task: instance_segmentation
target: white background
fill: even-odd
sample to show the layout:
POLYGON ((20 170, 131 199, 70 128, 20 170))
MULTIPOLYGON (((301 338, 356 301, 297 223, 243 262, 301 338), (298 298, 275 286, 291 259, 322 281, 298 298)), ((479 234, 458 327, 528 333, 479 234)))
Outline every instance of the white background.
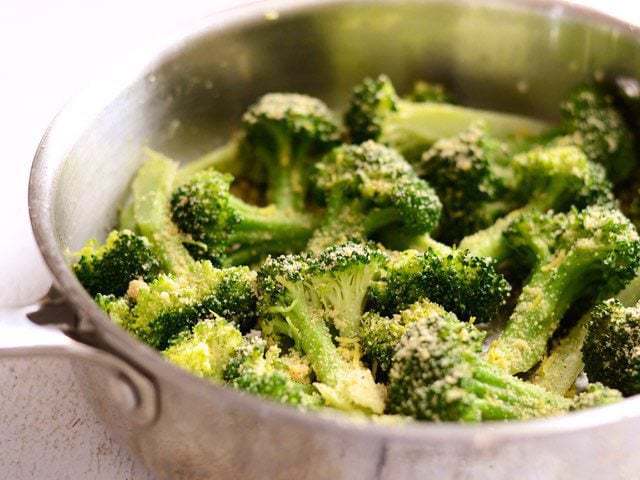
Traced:
MULTIPOLYGON (((246 2, 235 0, 189 0, 183 1, 139 0, 0 0, 0 226, 0 306, 30 303, 44 293, 49 285, 48 276, 33 241, 27 217, 27 184, 29 165, 38 142, 50 119, 66 100, 106 69, 128 55, 133 45, 137 48, 161 40, 164 35, 196 19, 228 6, 246 2)), ((0 361, 0 477, 17 480, 30 479, 150 479, 144 468, 131 458, 125 448, 114 443, 82 399, 66 362, 34 360, 0 361)), ((590 4, 633 22, 640 23, 640 7, 632 0, 582 0, 575 3, 590 4)))

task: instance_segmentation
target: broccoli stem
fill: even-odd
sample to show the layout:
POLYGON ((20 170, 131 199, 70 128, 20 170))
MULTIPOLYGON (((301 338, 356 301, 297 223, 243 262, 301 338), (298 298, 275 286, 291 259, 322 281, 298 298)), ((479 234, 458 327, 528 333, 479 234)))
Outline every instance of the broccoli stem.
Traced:
MULTIPOLYGON (((306 149, 300 148, 294 152, 291 143, 285 139, 279 139, 274 152, 263 147, 257 148, 256 153, 266 167, 267 181, 267 200, 281 209, 291 211, 303 211, 305 204, 306 180, 306 172, 304 171, 302 158, 307 154, 306 149)), ((277 132, 275 136, 279 138, 277 132)))
POLYGON ((286 243, 281 241, 266 241, 251 245, 243 246, 234 251, 229 252, 221 261, 222 267, 249 265, 258 262, 274 252, 290 250, 300 251, 304 249, 307 241, 297 238, 286 243))
MULTIPOLYGON (((379 399, 366 393, 371 391, 376 392, 378 388, 370 372, 360 366, 347 362, 341 355, 333 341, 327 325, 321 317, 314 315, 301 303, 295 302, 286 309, 273 309, 272 311, 283 315, 287 323, 286 332, 294 341, 297 347, 304 353, 317 377, 318 382, 314 384, 328 405, 344 410, 350 411, 355 408, 370 413, 382 413, 384 405, 379 399)), ((276 324, 274 329, 282 331, 284 326, 276 324)))
POLYGON ((338 351, 332 340, 329 330, 323 319, 313 315, 309 311, 301 302, 296 302, 283 311, 274 308, 274 313, 282 313, 288 325, 287 333, 294 341, 296 345, 307 357, 319 381, 335 387, 339 377, 339 372, 345 368, 338 351))
POLYGON ((491 363, 499 366, 512 374, 527 371, 543 358, 548 342, 563 316, 574 301, 578 299, 593 279, 592 271, 595 262, 591 256, 578 249, 569 253, 558 266, 550 269, 546 264, 539 265, 534 271, 528 283, 523 289, 516 306, 501 336, 492 343, 488 352, 488 358, 491 363))
POLYGON ((274 205, 266 207, 257 207, 249 204, 231 194, 228 198, 230 209, 237 215, 238 221, 229 237, 229 243, 246 243, 251 244, 276 241, 287 246, 294 242, 305 244, 312 232, 312 221, 308 216, 297 214, 293 212, 283 212, 274 205))
POLYGON ((459 246, 460 249, 467 250, 473 255, 483 257, 490 257, 499 262, 505 259, 509 252, 508 247, 503 238, 503 234, 515 218, 524 213, 527 208, 522 208, 513 211, 496 221, 493 225, 468 236, 462 239, 459 246))
POLYGON ((435 240, 428 234, 425 234, 412 238, 409 244, 409 248, 414 249, 421 251, 426 251, 430 249, 434 251, 437 255, 441 257, 445 257, 453 253, 453 249, 450 247, 435 240))
MULTIPOLYGON (((317 253, 333 245, 348 242, 346 241, 364 242, 372 235, 378 232, 382 232, 382 236, 386 236, 385 228, 395 223, 399 213, 392 208, 367 208, 362 200, 356 199, 348 199, 339 194, 335 193, 329 197, 322 223, 313 235, 307 247, 311 251, 317 253)), ((406 237, 402 234, 398 234, 393 237, 406 237)))
POLYGON ((571 402, 559 396, 550 393, 541 388, 506 374, 492 366, 480 361, 470 359, 473 370, 473 377, 465 383, 465 389, 475 394, 479 398, 478 405, 482 414, 482 420, 501 420, 524 419, 564 412, 571 406, 571 402))
POLYGON ((194 174, 209 168, 213 168, 224 173, 230 173, 235 176, 241 174, 242 165, 240 152, 241 148, 241 139, 234 139, 226 144, 214 150, 183 166, 177 171, 174 182, 174 187, 179 186, 189 181, 194 174))
MULTIPOLYGON (((376 269, 364 265, 361 272, 344 272, 340 261, 353 261, 351 256, 340 259, 340 252, 329 258, 323 258, 323 262, 338 262, 339 266, 326 267, 306 265, 310 269, 302 278, 284 279, 295 266, 283 264, 277 267, 284 269, 270 273, 272 280, 265 280, 268 286, 270 281, 279 282, 286 294, 279 293, 274 307, 270 300, 262 306, 267 318, 263 324, 263 330, 292 338, 296 346, 307 358, 317 378, 315 385, 327 404, 335 408, 350 411, 357 410, 367 413, 382 413, 384 409, 384 394, 368 369, 361 365, 359 348, 350 349, 350 341, 340 339, 338 347, 334 342, 333 332, 328 325, 333 325, 342 334, 349 335, 360 325, 361 309, 369 277, 376 269), (361 288, 351 282, 363 284, 361 288)), ((363 248, 357 244, 343 246, 347 255, 353 255, 353 248, 363 248)), ((265 264, 268 271, 278 259, 270 259, 265 264)))
POLYGON ((148 238, 160 256, 165 267, 169 272, 178 273, 186 271, 193 260, 183 245, 181 236, 177 228, 171 220, 169 202, 177 170, 177 163, 161 154, 150 149, 146 149, 147 160, 140 169, 132 185, 133 199, 133 215, 139 232, 148 238))
POLYGON ((389 222, 392 218, 387 210, 382 210, 365 213, 361 201, 354 199, 347 199, 338 193, 334 193, 328 198, 325 212, 322 223, 314 233, 307 247, 311 252, 318 253, 335 244, 344 243, 348 241, 365 241, 370 232, 389 222))
POLYGON ((556 344, 549 355, 538 366, 531 379, 532 383, 541 387, 550 392, 565 395, 571 388, 584 367, 581 349, 586 337, 587 329, 591 315, 587 313, 581 317, 575 325, 570 329, 569 333, 556 344))
POLYGON ((119 230, 130 230, 135 232, 138 228, 135 215, 133 198, 129 197, 119 212, 118 225, 119 230))
POLYGON ((507 138, 539 135, 550 127, 544 122, 515 115, 465 107, 450 104, 426 102, 422 103, 400 100, 398 104, 397 113, 393 114, 393 119, 387 122, 382 139, 383 143, 407 146, 410 151, 411 138, 415 138, 415 144, 431 144, 441 138, 448 138, 456 135, 473 125, 482 122, 489 134, 498 138, 507 138))

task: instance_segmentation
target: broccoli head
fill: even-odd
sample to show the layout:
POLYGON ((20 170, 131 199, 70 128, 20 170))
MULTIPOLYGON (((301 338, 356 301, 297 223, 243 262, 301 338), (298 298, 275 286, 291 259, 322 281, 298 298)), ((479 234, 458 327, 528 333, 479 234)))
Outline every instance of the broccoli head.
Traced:
POLYGON ((241 333, 235 325, 214 314, 211 318, 204 319, 195 324, 191 331, 184 331, 174 339, 172 343, 163 353, 166 359, 200 377, 209 379, 218 383, 222 383, 225 370, 234 353, 242 346, 245 341, 241 333))
POLYGON ((171 198, 172 219, 184 234, 189 235, 192 241, 198 244, 207 257, 219 263, 228 264, 248 263, 268 253, 274 254, 291 252, 304 248, 312 232, 313 219, 308 215, 280 210, 274 205, 259 207, 247 203, 228 192, 233 178, 229 175, 210 170, 196 174, 186 183, 176 189, 171 198))
POLYGON ((315 257, 308 254, 288 255, 267 259, 258 273, 258 280, 263 331, 292 338, 296 346, 308 359, 318 381, 315 385, 328 405, 345 410, 358 410, 370 413, 382 413, 384 406, 384 394, 383 387, 376 385, 371 372, 360 364, 358 346, 351 337, 359 333, 363 306, 367 289, 382 258, 381 254, 366 245, 350 243, 333 247, 315 257), (334 338, 332 331, 336 331, 338 338, 334 338))
POLYGON ((444 308, 427 300, 420 300, 391 317, 386 317, 374 312, 366 312, 363 318, 360 336, 364 356, 372 367, 372 370, 380 376, 384 377, 391 367, 393 356, 398 345, 408 326, 422 318, 430 315, 434 312, 440 314, 445 314, 444 308))
POLYGON ((475 319, 482 322, 486 322, 493 318, 504 304, 511 290, 509 283, 495 268, 495 262, 488 258, 475 257, 463 250, 452 250, 446 254, 438 253, 430 248, 423 252, 412 250, 391 254, 380 280, 376 281, 370 289, 368 308, 384 315, 392 315, 421 299, 426 298, 455 313, 465 320, 475 319))
POLYGON ((525 205, 529 208, 535 207, 537 211, 546 211, 552 209, 556 211, 565 211, 572 206, 580 209, 590 205, 610 205, 614 203, 611 184, 607 178, 605 170, 600 164, 590 161, 582 150, 574 146, 558 146, 554 147, 536 147, 525 153, 517 155, 513 158, 514 184, 515 205, 525 205))
POLYGON ((279 349, 273 346, 268 349, 266 343, 262 338, 252 337, 237 349, 225 368, 224 378, 227 383, 237 389, 281 403, 290 405, 305 409, 321 407, 322 399, 312 385, 298 382, 293 379, 289 372, 286 360, 281 357, 279 349))
POLYGON ((566 132, 566 136, 555 140, 556 143, 564 144, 568 143, 576 145, 582 149, 590 160, 601 164, 605 167, 609 176, 613 182, 617 183, 627 178, 636 165, 633 134, 623 117, 614 104, 613 97, 598 87, 588 86, 582 86, 573 90, 561 107, 563 122, 562 130, 566 132))
POLYGON ((640 393, 640 303, 633 307, 624 307, 620 300, 610 299, 596 307, 592 313, 591 319, 583 348, 583 358, 585 365, 585 371, 590 381, 597 381, 619 390, 626 396, 640 393))
POLYGON ((420 420, 474 422, 488 420, 524 419, 562 413, 570 408, 571 402, 561 396, 550 393, 541 388, 511 376, 485 361, 481 353, 484 336, 473 324, 461 322, 453 314, 428 311, 423 317, 409 325, 395 352, 389 378, 389 412, 399 414, 408 415, 420 420))
POLYGON ((134 304, 124 325, 142 340, 155 348, 164 349, 182 332, 190 330, 196 323, 215 314, 222 317, 246 331, 256 322, 256 297, 255 274, 247 267, 216 268, 208 261, 195 262, 183 275, 162 274, 149 284, 142 282, 128 292, 134 304))
POLYGON ((348 109, 345 115, 345 123, 349 130, 351 140, 356 143, 372 140, 388 145, 396 149, 412 162, 417 160, 420 154, 439 139, 453 136, 482 121, 492 135, 503 138, 521 135, 535 135, 545 130, 546 126, 542 123, 534 120, 513 115, 475 109, 438 102, 414 101, 400 98, 388 77, 382 75, 374 79, 368 78, 354 88, 348 109))
POLYGON ((575 302, 589 295, 592 301, 618 291, 633 277, 640 263, 640 239, 632 223, 617 210, 600 206, 592 206, 580 211, 575 209, 566 214, 564 230, 558 235, 551 254, 535 266, 518 299, 517 304, 502 333, 491 345, 488 354, 488 360, 512 373, 527 371, 544 357, 548 342, 564 315, 575 302))
POLYGON ((144 237, 139 236, 128 230, 117 231, 113 230, 108 236, 104 244, 100 246, 96 240, 91 240, 77 253, 78 259, 72 268, 78 279, 92 296, 99 294, 121 296, 125 294, 131 281, 135 279, 141 279, 148 282, 156 278, 162 269, 160 260, 153 250, 149 241, 144 237))
POLYGON ((481 126, 475 125, 454 137, 441 139, 422 155, 420 162, 415 166, 420 177, 426 179, 436 191, 443 204, 443 213, 439 231, 439 238, 448 243, 459 241, 462 237, 490 225, 499 217, 507 213, 509 206, 505 198, 509 181, 509 173, 510 150, 508 144, 488 136, 481 126))
POLYGON ((588 160, 584 153, 575 146, 558 146, 554 147, 538 147, 514 157, 510 169, 511 183, 505 201, 511 211, 506 215, 498 219, 493 225, 467 236, 461 240, 460 247, 467 249, 475 255, 492 257, 499 261, 504 259, 510 252, 506 247, 503 235, 514 219, 527 212, 545 212, 549 210, 564 212, 573 207, 580 209, 592 205, 614 206, 615 202, 612 192, 612 187, 606 177, 603 167, 588 160))
POLYGON ((322 101, 305 95, 280 93, 269 93, 260 98, 243 116, 243 126, 248 144, 266 173, 267 195, 268 201, 283 209, 303 210, 306 193, 306 182, 308 170, 315 160, 339 141, 339 128, 333 114, 322 101))
POLYGON ((362 241, 382 229, 396 227, 401 231, 412 233, 430 232, 438 222, 441 209, 441 203, 433 190, 425 181, 418 178, 409 164, 395 151, 369 140, 361 145, 344 145, 335 149, 316 164, 313 179, 314 186, 328 207, 323 222, 310 241, 309 248, 313 251, 319 251, 332 244, 348 241, 362 241))

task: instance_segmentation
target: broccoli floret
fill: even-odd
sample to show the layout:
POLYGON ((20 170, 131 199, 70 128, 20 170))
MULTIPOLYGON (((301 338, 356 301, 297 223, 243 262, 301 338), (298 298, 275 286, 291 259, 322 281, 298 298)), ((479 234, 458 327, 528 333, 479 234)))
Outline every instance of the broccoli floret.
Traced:
POLYGON ((610 178, 615 184, 627 178, 636 165, 633 134, 620 112, 614 106, 613 97, 597 87, 589 86, 582 86, 573 90, 567 100, 562 104, 561 109, 563 120, 562 129, 567 135, 554 141, 563 144, 574 144, 580 147, 591 161, 600 163, 605 167, 610 178))
POLYGON ((389 375, 389 412, 408 415, 420 420, 473 422, 491 420, 525 419, 562 413, 570 409, 571 401, 514 377, 487 362, 482 357, 481 351, 484 336, 473 324, 460 322, 453 314, 446 313, 428 312, 419 320, 410 325, 398 346, 389 375))
POLYGON ((475 257, 462 250, 452 250, 447 254, 437 253, 432 248, 422 252, 412 250, 391 254, 381 279, 375 282, 370 289, 368 305, 369 309, 388 316, 394 314, 418 300, 426 298, 441 305, 447 310, 455 313, 464 320, 475 319, 485 323, 494 317, 509 295, 511 288, 506 279, 496 271, 494 261, 488 258, 475 257))
POLYGON ((335 149, 316 164, 313 180, 316 189, 324 199, 327 209, 323 222, 310 241, 309 248, 313 251, 320 251, 330 245, 347 241, 363 241, 381 229, 396 228, 401 232, 417 234, 431 231, 439 220, 441 204, 434 191, 425 181, 418 178, 411 167, 396 151, 369 140, 361 145, 344 145, 335 149))
POLYGON ((162 274, 149 284, 141 283, 130 295, 135 303, 126 322, 125 326, 142 340, 155 348, 164 349, 182 332, 190 330, 196 323, 215 314, 238 326, 245 332, 256 322, 256 298, 255 275, 248 267, 232 267, 218 270, 208 260, 195 263, 181 275, 162 274))
POLYGON ((416 102, 450 103, 454 103, 453 98, 450 93, 442 84, 423 81, 421 80, 415 82, 411 91, 408 95, 405 96, 405 100, 416 102))
POLYGON ((520 135, 534 135, 547 129, 544 123, 514 115, 475 109, 437 102, 417 102, 399 98, 389 78, 382 75, 375 79, 368 78, 354 88, 349 107, 345 115, 345 123, 349 130, 351 140, 355 143, 360 143, 366 140, 375 140, 388 145, 396 149, 412 162, 418 159, 420 154, 440 138, 453 137, 478 122, 484 122, 489 133, 497 137, 508 137, 520 135))
POLYGON ((127 230, 118 231, 114 230, 107 237, 105 242, 102 246, 95 240, 91 240, 77 253, 78 261, 73 265, 73 269, 78 279, 92 296, 99 294, 121 296, 125 294, 131 281, 135 279, 141 279, 148 282, 156 278, 161 270, 160 260, 153 250, 147 239, 127 230))
POLYGON ((281 359, 278 347, 267 348, 266 342, 262 339, 254 337, 243 344, 235 353, 228 363, 224 372, 224 378, 227 383, 237 389, 282 403, 305 409, 318 408, 322 405, 322 399, 312 385, 296 382, 290 375, 286 360, 281 359))
POLYGON ((147 149, 146 154, 148 158, 138 171, 132 184, 133 204, 133 216, 138 232, 147 238, 151 243, 154 250, 160 258, 164 270, 173 273, 178 274, 189 269, 193 263, 193 259, 183 244, 185 240, 171 219, 170 207, 169 203, 177 170, 177 163, 157 152, 147 149))
POLYGON ((218 383, 222 383, 225 370, 234 353, 242 346, 245 340, 236 326, 213 314, 212 318, 205 319, 198 322, 191 331, 183 331, 162 354, 170 361, 200 377, 206 378, 218 383))
POLYGON ((630 307, 625 307, 618 299, 612 299, 604 302, 594 309, 583 348, 583 355, 585 366, 585 371, 590 381, 596 381, 619 390, 626 396, 640 393, 640 304, 630 307))
MULTIPOLYGON (((564 315, 575 302, 589 294, 593 300, 617 292, 633 277, 640 263, 640 240, 637 232, 629 220, 617 210, 600 206, 592 206, 580 211, 574 209, 566 214, 564 230, 558 236, 550 255, 535 266, 518 299, 517 304, 502 333, 490 346, 488 357, 491 362, 512 373, 529 371, 544 356, 548 342, 564 315)), ((532 216, 532 221, 540 217, 532 216)))
POLYGON ((303 210, 307 187, 308 170, 315 160, 340 141, 338 126, 333 114, 325 104, 319 100, 305 95, 278 93, 270 93, 260 98, 243 116, 243 124, 248 144, 266 173, 267 193, 267 200, 282 209, 303 210))
POLYGON ((445 314, 444 308, 427 300, 420 300, 391 317, 386 317, 374 312, 367 312, 363 317, 360 336, 364 356, 371 366, 373 371, 380 376, 386 375, 391 367, 393 356, 398 345, 408 326, 422 318, 426 314, 430 315, 432 311, 439 314, 445 314))
POLYGON ((276 254, 298 251, 304 248, 312 232, 313 218, 306 214, 282 211, 274 205, 259 207, 247 203, 231 194, 228 189, 234 177, 211 170, 196 174, 186 183, 175 190, 171 198, 172 219, 182 232, 190 236, 191 240, 200 246, 206 257, 224 265, 250 262, 268 253, 276 254))
POLYGON ((382 261, 382 254, 364 245, 351 243, 327 249, 317 257, 304 254, 294 256, 290 255, 267 259, 258 274, 263 331, 281 334, 293 339, 297 348, 307 357, 318 381, 315 385, 327 404, 343 410, 359 410, 368 413, 382 413, 384 406, 384 392, 382 386, 376 385, 371 372, 360 364, 358 346, 354 339, 359 332, 366 291, 382 261), (334 340, 333 330, 340 336, 334 340))
POLYGON ((455 137, 438 140, 432 147, 423 154, 420 161, 416 166, 417 173, 434 187, 443 204, 442 222, 439 227, 439 238, 448 243, 459 241, 462 237, 490 225, 499 217, 507 213, 509 206, 506 197, 510 180, 504 177, 512 175, 510 171, 510 149, 507 143, 494 139, 487 135, 480 126, 474 126, 455 137))
POLYGON ((573 405, 571 406, 571 410, 580 410, 617 403, 623 399, 621 392, 617 390, 609 388, 600 383, 592 383, 588 385, 587 389, 576 396, 573 400, 573 405))
POLYGON ((573 146, 536 148, 514 157, 511 168, 512 185, 509 189, 508 202, 512 211, 488 227, 462 239, 459 247, 467 249, 474 255, 492 257, 501 261, 508 252, 502 235, 514 219, 527 212, 544 212, 551 210, 562 213, 572 207, 581 208, 591 205, 613 205, 614 201, 611 186, 602 167, 588 160, 581 150, 573 146))

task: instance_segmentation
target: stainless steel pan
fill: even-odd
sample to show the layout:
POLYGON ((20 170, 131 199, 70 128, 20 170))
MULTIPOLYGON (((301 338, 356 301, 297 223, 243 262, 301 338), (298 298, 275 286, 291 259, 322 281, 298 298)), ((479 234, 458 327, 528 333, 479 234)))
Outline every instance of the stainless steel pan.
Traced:
POLYGON ((259 2, 215 15, 169 43, 168 48, 125 62, 66 107, 50 126, 36 154, 30 181, 30 213, 38 245, 52 273, 58 297, 46 300, 29 323, 24 316, 36 307, 13 312, 13 322, 4 322, 0 337, 0 355, 63 355, 75 358, 74 367, 99 415, 159 476, 167 478, 317 479, 484 478, 499 479, 640 478, 640 397, 598 410, 540 421, 486 425, 417 424, 398 428, 354 423, 338 417, 307 415, 209 384, 168 364, 156 353, 118 328, 99 310, 71 273, 64 253, 79 247, 89 236, 103 236, 115 220, 114 205, 121 201, 140 160, 140 146, 149 145, 186 162, 222 141, 248 104, 261 93, 277 90, 308 92, 340 107, 352 85, 367 74, 388 73, 400 87, 419 77, 445 81, 464 102, 552 118, 567 88, 599 71, 640 75, 640 31, 626 23, 558 1, 391 1, 364 2, 299 0, 279 2, 259 2))

